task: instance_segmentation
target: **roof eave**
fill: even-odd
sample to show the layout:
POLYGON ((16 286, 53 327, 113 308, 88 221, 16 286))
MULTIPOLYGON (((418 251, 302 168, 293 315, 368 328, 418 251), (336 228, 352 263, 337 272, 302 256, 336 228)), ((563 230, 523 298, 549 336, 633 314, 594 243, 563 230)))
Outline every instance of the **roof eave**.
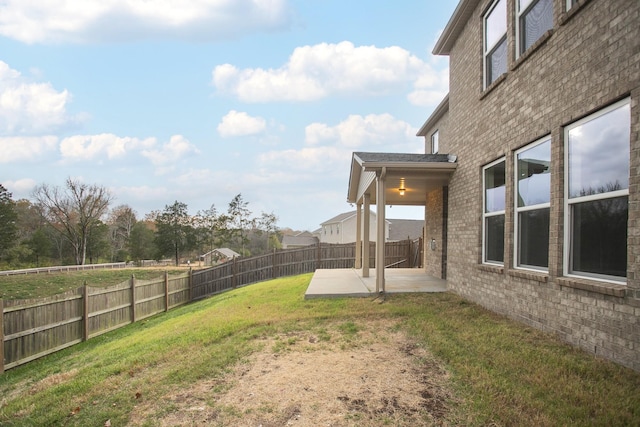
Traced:
POLYGON ((463 29, 466 23, 472 15, 475 8, 479 2, 479 0, 460 0, 460 1, 432 51, 433 55, 449 55, 453 46, 463 29))
POLYGON ((427 137, 427 131, 434 126, 437 121, 441 119, 443 115, 449 111, 449 94, 447 94, 437 107, 435 109, 431 115, 425 122, 419 130, 416 136, 421 137, 419 136, 427 137))

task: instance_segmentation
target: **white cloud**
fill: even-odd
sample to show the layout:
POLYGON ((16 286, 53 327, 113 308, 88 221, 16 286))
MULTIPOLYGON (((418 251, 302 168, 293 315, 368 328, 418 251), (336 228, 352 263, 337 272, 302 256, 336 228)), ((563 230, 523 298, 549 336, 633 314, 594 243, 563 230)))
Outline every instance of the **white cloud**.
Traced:
POLYGON ((27 43, 58 43, 63 42, 80 43, 126 41, 162 38, 208 41, 223 40, 258 31, 272 31, 289 26, 290 16, 287 0, 108 0, 83 0, 79 1, 57 0, 37 1, 5 0, 0 3, 0 34, 27 43))
POLYGON ((217 128, 219 135, 224 138, 238 136, 246 136, 259 134, 265 131, 266 127, 266 122, 264 118, 260 117, 253 117, 244 112, 239 112, 232 109, 228 114, 223 117, 221 122, 217 128))
POLYGON ((132 150, 152 147, 156 141, 154 138, 141 139, 128 137, 121 137, 111 134, 100 134, 96 135, 77 135, 63 139, 60 145, 60 151, 64 160, 87 160, 101 158, 105 157, 110 160, 116 158, 122 157, 132 150))
POLYGON ((71 100, 71 95, 67 90, 59 91, 55 90, 50 83, 43 83, 31 82, 18 71, 10 68, 5 62, 0 61, 0 134, 12 135, 21 134, 27 134, 31 135, 46 133, 81 121, 81 117, 72 117, 67 114, 66 107, 71 100))
POLYGON ((12 199, 17 200, 20 198, 26 198, 29 193, 35 188, 37 184, 35 180, 27 178, 13 181, 5 181, 2 183, 4 187, 12 193, 12 199))
POLYGON ((42 157, 55 149, 57 145, 58 138, 54 136, 43 136, 41 137, 0 137, 0 163, 21 162, 35 161, 37 159, 42 157))
MULTIPOLYGON (((141 154, 147 158, 156 166, 165 168, 186 155, 192 153, 199 153, 199 150, 185 138, 181 135, 175 135, 170 138, 170 141, 166 143, 159 149, 144 149, 141 154)), ((170 170, 171 168, 165 169, 170 170)))
POLYGON ((332 142, 349 149, 356 149, 362 146, 366 146, 368 151, 383 146, 383 151, 400 148, 409 149, 414 145, 418 145, 415 135, 417 130, 405 121, 399 120, 388 114, 371 114, 366 116, 352 115, 337 125, 332 127, 322 123, 312 123, 305 128, 306 144, 315 145, 324 142, 332 142))
POLYGON ((344 41, 337 44, 324 43, 296 48, 285 65, 277 69, 248 68, 242 70, 230 64, 225 64, 215 67, 212 73, 212 83, 219 92, 233 95, 246 102, 293 101, 310 101, 320 99, 333 94, 348 94, 379 95, 397 92, 405 86, 416 82, 421 89, 425 86, 440 86, 441 75, 429 65, 406 50, 396 46, 381 48, 370 46, 355 47, 351 42, 344 41))

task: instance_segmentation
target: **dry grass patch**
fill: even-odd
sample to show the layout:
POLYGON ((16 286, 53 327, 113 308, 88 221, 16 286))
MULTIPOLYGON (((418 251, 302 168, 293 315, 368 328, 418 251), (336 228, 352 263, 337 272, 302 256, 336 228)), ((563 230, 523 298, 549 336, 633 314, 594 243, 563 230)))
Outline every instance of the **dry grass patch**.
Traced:
POLYGON ((407 426, 448 424, 449 405, 454 396, 449 387, 449 375, 425 348, 415 344, 390 321, 376 321, 369 323, 324 324, 321 329, 289 332, 259 338, 260 350, 238 365, 224 377, 205 380, 166 396, 159 400, 138 405, 131 418, 132 425, 144 425, 145 420, 154 419, 154 425, 168 426, 201 424, 224 426, 380 426, 384 425, 407 426))

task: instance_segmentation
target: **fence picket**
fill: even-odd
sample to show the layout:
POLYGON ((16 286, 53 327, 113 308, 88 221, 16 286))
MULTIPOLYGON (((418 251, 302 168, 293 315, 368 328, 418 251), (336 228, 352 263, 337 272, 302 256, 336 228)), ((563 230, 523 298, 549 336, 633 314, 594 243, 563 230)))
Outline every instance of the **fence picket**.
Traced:
POLYGON ((4 373, 4 362, 5 358, 4 351, 4 324, 3 320, 4 316, 4 305, 3 300, 4 299, 0 298, 0 374, 4 373))
MULTIPOLYGON (((0 298, 0 374, 6 370, 28 362, 129 324, 193 301, 238 287, 274 278, 309 273, 319 269, 353 268, 355 261, 355 244, 330 245, 325 243, 302 248, 277 250, 265 255, 248 258, 235 258, 225 263, 204 270, 194 271, 190 269, 188 274, 170 278, 167 271, 159 278, 147 281, 137 281, 134 275, 127 281, 105 288, 92 288, 85 282, 81 288, 45 298, 16 301, 5 301, 0 298)), ((420 251, 420 242, 405 241, 385 243, 385 264, 397 267, 414 267, 412 260, 414 250, 420 251)), ((375 255, 375 249, 369 252, 375 255)))

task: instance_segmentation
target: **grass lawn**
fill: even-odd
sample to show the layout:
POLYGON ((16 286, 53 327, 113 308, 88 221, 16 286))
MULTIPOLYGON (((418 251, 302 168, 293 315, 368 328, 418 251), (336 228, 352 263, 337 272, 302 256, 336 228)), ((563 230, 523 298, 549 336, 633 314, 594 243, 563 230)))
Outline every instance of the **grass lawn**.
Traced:
POLYGON ((141 280, 155 279, 163 275, 166 270, 170 276, 188 273, 188 268, 136 268, 89 270, 80 271, 6 276, 0 276, 0 298, 7 300, 37 298, 49 296, 60 293, 83 286, 85 282, 91 287, 105 287, 121 283, 130 279, 132 275, 141 280))
MULTIPOLYGON (((330 325, 340 324, 339 333, 354 345, 363 326, 371 322, 394 324, 419 346, 427 348, 448 373, 452 395, 447 404, 448 410, 437 423, 445 425, 527 425, 546 426, 569 425, 640 425, 640 374, 567 346, 553 337, 496 315, 449 293, 433 294, 391 295, 381 305, 365 298, 319 300, 304 300, 304 293, 312 276, 308 274, 260 283, 221 294, 120 329, 6 372, 0 376, 0 426, 52 425, 57 426, 120 426, 130 424, 137 406, 157 402, 155 411, 144 413, 139 425, 154 425, 174 409, 175 401, 166 400, 166 395, 201 382, 219 378, 260 349, 260 338, 309 331, 328 341, 342 338, 330 335, 330 325)), ((355 417, 339 425, 360 425, 355 417)), ((215 406, 217 401, 205 401, 202 406, 215 406)), ((382 418, 380 422, 366 425, 386 425, 382 418)))

